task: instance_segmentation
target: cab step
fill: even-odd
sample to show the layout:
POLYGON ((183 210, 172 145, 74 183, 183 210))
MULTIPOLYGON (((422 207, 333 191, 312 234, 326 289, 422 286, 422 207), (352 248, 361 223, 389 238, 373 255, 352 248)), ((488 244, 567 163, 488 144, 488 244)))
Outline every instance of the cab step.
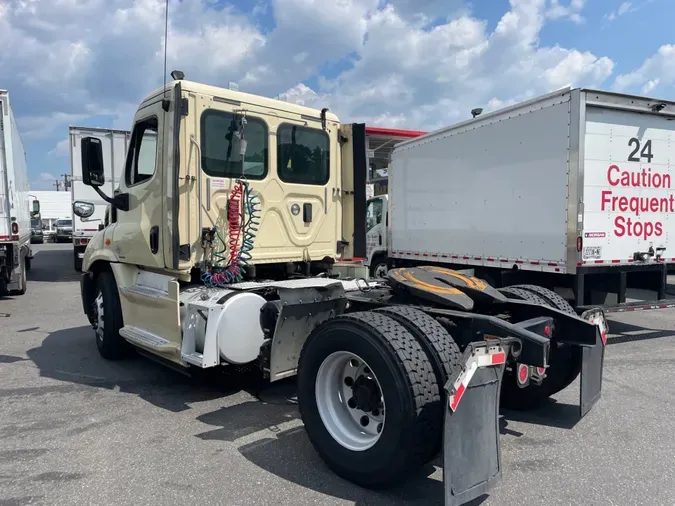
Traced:
POLYGON ((159 352, 168 352, 177 350, 178 346, 163 338, 155 334, 140 328, 131 326, 124 326, 119 332, 122 337, 133 343, 150 348, 159 352))
POLYGON ((137 284, 127 286, 120 288, 124 295, 133 295, 156 299, 164 298, 168 298, 168 291, 144 285, 137 284))

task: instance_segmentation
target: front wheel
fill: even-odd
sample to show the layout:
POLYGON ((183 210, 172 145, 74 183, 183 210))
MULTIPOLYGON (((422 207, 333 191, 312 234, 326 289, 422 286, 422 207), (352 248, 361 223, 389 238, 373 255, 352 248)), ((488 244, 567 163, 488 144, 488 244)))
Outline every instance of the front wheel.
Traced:
POLYGON ((358 485, 369 488, 383 488, 397 484, 415 469, 421 466, 436 444, 442 428, 442 419, 434 409, 441 399, 435 374, 427 356, 414 337, 401 325, 387 315, 365 312, 345 315, 329 320, 315 329, 305 343, 300 357, 297 377, 299 408, 308 437, 321 457, 336 474, 358 485))
POLYGON ((108 360, 118 360, 126 357, 130 349, 129 343, 120 336, 119 331, 123 326, 123 321, 120 302, 114 275, 110 272, 103 272, 98 275, 97 282, 96 294, 91 311, 97 346, 100 354, 108 360))
POLYGON ((381 257, 379 258, 375 257, 370 267, 370 277, 374 279, 379 279, 386 278, 389 268, 386 257, 381 257))

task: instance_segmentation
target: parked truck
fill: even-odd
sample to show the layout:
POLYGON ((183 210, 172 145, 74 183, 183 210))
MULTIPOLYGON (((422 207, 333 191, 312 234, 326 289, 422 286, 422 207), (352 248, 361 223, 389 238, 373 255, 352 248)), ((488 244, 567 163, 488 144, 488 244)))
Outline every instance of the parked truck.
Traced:
POLYGON ((83 310, 94 330, 95 344, 103 358, 118 361, 134 350, 186 371, 255 364, 271 382, 297 375, 299 407, 306 432, 319 455, 339 475, 364 487, 379 488, 396 484, 443 450, 446 506, 463 503, 481 495, 501 479, 498 421, 499 404, 525 408, 553 395, 580 376, 580 416, 584 416, 600 397, 607 323, 602 309, 591 309, 580 316, 554 294, 539 286, 521 289, 533 296, 525 301, 497 291, 481 279, 431 265, 391 270, 384 281, 367 281, 340 276, 365 252, 365 124, 343 124, 329 112, 184 80, 182 72, 174 71, 171 82, 142 101, 135 116, 125 168, 115 195, 106 194, 104 143, 99 136, 81 137, 82 180, 110 204, 109 222, 87 245, 82 263, 81 288, 83 310))
POLYGON ((73 244, 73 257, 75 270, 80 272, 82 265, 82 260, 86 246, 102 224, 107 204, 96 192, 82 182, 82 165, 80 143, 82 138, 87 136, 100 138, 102 144, 106 183, 104 191, 111 195, 119 182, 119 177, 123 173, 126 153, 131 132, 122 130, 76 126, 70 126, 71 189, 72 206, 80 208, 79 214, 72 213, 72 220, 69 239, 73 244))
POLYGON ((397 144, 391 155, 388 194, 370 199, 367 208, 367 261, 372 276, 384 276, 389 268, 427 264, 474 270, 475 274, 499 288, 532 283, 559 292, 581 312, 593 304, 603 304, 607 311, 673 307, 675 300, 666 299, 666 273, 675 260, 675 198, 673 188, 675 149, 675 102, 583 89, 565 89, 397 144), (651 290, 658 300, 626 303, 626 286, 651 290))
POLYGON ((29 186, 25 153, 20 134, 11 105, 9 94, 6 90, 0 90, 0 297, 7 294, 20 295, 25 294, 27 287, 26 273, 30 266, 32 257, 31 242, 31 216, 39 217, 39 202, 32 199, 29 195, 29 186))

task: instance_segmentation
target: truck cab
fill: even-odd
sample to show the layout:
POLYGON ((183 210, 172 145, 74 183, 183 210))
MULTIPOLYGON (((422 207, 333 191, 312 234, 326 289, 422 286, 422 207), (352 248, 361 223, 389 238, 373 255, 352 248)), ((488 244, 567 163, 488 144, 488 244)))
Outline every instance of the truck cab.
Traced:
MULTIPOLYGON (((111 272, 119 292, 125 330, 147 344, 142 337, 159 336, 167 342, 151 349, 169 360, 182 363, 179 291, 194 281, 215 285, 234 281, 284 278, 330 271, 338 267, 341 260, 364 256, 365 152, 363 148, 364 125, 340 125, 338 118, 326 110, 317 110, 244 93, 178 79, 147 97, 141 104, 135 116, 123 173, 114 196, 103 194, 102 141, 94 136, 81 139, 83 182, 95 188, 110 205, 113 220, 87 244, 82 263, 83 282, 94 300, 100 273, 111 272)), ((82 207, 73 209, 76 215, 87 214, 82 207)))
MULTIPOLYGON (((499 392, 507 361, 512 372, 518 362, 541 388, 522 391, 511 371, 505 398, 533 402, 555 394, 586 370, 579 409, 582 417, 599 398, 606 323, 601 310, 581 318, 541 298, 532 303, 511 300, 478 278, 434 267, 392 270, 382 282, 339 277, 366 255, 366 228, 374 246, 386 248, 386 199, 373 200, 366 214, 366 140, 364 124, 343 124, 325 108, 320 110, 183 80, 182 72, 173 71, 173 82, 147 96, 136 112, 123 174, 113 196, 100 189, 106 184, 101 139, 95 136, 81 138, 82 180, 110 205, 109 218, 87 245, 82 262, 81 295, 83 310, 92 325, 100 355, 112 361, 126 357, 131 348, 183 371, 216 367, 256 366, 270 382, 298 375, 298 401, 305 430, 320 456, 339 476, 365 487, 393 486, 439 453, 443 444, 447 506, 476 498, 500 478, 498 418, 499 392), (557 365, 555 380, 544 381, 551 356, 557 365), (559 343, 567 348, 550 355, 559 343), (569 348, 579 352, 570 359, 569 348)), ((92 211, 86 204, 72 207, 79 218, 92 211)))
POLYGON ((365 263, 368 267, 371 278, 384 278, 387 274, 389 265, 388 258, 388 197, 386 194, 373 197, 368 200, 366 206, 366 252, 365 263))

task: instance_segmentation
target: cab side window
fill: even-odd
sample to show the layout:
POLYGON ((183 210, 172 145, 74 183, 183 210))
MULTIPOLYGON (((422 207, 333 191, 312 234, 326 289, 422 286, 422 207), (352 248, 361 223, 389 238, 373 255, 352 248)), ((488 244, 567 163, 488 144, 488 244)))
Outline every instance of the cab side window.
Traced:
POLYGON ((268 170, 268 130, 267 125, 262 119, 250 116, 245 117, 245 123, 241 117, 228 112, 214 109, 208 109, 202 113, 201 122, 202 169, 209 177, 236 178, 245 175, 248 179, 261 180, 266 177, 268 170), (246 149, 242 150, 243 143, 246 149))
POLYGON ((131 149, 127 161, 125 173, 125 182, 128 187, 140 184, 152 178, 156 170, 157 152, 158 121, 156 117, 152 117, 136 123, 131 140, 131 149))
POLYGON ((320 129, 310 128, 302 126, 289 124, 283 124, 278 127, 277 134, 277 169, 280 180, 287 183, 314 185, 324 185, 330 180, 330 165, 329 138, 327 133, 320 129))
POLYGON ((369 231, 377 225, 382 224, 383 204, 382 199, 375 199, 368 202, 367 207, 367 216, 366 231, 369 231))

